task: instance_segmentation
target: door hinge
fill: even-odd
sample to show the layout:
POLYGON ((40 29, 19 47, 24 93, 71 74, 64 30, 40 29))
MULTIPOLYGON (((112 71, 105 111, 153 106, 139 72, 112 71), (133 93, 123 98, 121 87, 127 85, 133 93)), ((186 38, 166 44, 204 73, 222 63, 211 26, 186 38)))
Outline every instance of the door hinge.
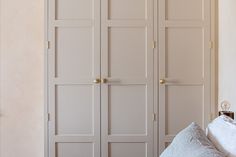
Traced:
POLYGON ((157 120, 157 116, 156 113, 153 113, 153 121, 156 121, 157 120))
POLYGON ((48 113, 47 116, 47 121, 50 121, 50 113, 48 113))
POLYGON ((214 45, 213 41, 209 41, 209 47, 211 50, 214 46, 214 45))
POLYGON ((153 44, 152 48, 153 47, 154 50, 156 47, 156 41, 153 41, 152 45, 153 44))
POLYGON ((46 41, 46 46, 45 44, 46 48, 46 49, 50 49, 50 41, 46 41))

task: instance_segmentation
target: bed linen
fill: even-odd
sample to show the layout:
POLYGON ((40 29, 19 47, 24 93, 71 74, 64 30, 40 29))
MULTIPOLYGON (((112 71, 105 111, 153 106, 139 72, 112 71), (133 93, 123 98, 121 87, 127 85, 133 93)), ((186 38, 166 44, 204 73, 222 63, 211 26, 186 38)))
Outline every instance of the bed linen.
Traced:
POLYGON ((166 149, 161 155, 160 157, 225 157, 225 155, 217 150, 213 144, 209 141, 205 133, 196 123, 192 123, 186 128, 176 135, 176 136, 173 141, 166 149))
POLYGON ((207 130, 207 136, 210 140, 216 147, 219 150, 227 155, 227 157, 236 157, 236 121, 235 121, 229 117, 224 115, 221 116, 217 118, 208 125, 207 130))

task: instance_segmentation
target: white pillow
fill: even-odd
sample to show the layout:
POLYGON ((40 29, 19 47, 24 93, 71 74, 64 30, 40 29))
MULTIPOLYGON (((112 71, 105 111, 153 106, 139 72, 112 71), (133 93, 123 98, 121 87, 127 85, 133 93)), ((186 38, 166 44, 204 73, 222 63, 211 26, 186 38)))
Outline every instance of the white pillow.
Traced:
POLYGON ((236 157, 236 121, 233 120, 229 117, 222 115, 209 124, 207 130, 207 135, 211 142, 215 145, 217 149, 226 154, 227 154, 227 157, 236 157))
POLYGON ((213 145, 207 138, 205 132, 195 123, 193 123, 179 133, 176 136, 173 141, 161 155, 160 157, 225 157, 225 155, 218 151, 213 145))

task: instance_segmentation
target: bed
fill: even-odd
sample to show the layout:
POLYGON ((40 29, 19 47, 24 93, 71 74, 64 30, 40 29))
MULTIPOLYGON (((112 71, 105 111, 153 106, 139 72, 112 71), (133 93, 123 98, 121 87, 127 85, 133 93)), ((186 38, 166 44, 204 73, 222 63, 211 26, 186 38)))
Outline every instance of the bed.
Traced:
POLYGON ((236 121, 235 121, 229 117, 222 115, 211 122, 206 129, 206 131, 202 130, 198 124, 194 123, 190 124, 189 126, 178 133, 172 142, 161 155, 160 157, 236 157, 236 121))

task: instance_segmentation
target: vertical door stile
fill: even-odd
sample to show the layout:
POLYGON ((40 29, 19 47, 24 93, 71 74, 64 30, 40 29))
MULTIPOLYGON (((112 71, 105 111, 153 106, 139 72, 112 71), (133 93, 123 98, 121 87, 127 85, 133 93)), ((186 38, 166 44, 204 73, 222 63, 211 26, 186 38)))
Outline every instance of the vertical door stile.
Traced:
MULTIPOLYGON (((101 0, 93 0, 93 4, 94 28, 93 27, 94 38, 93 43, 94 41, 94 59, 93 57, 94 69, 93 78, 97 78, 101 79, 101 0)), ((96 147, 94 147, 95 150, 93 155, 95 156, 93 157, 101 157, 101 86, 100 84, 98 85, 93 86, 94 90, 94 101, 95 107, 93 111, 94 113, 94 134, 96 143, 96 147)))
POLYGON ((147 81, 146 90, 146 94, 147 112, 147 118, 146 116, 147 122, 147 132, 148 136, 147 149, 147 157, 153 157, 154 155, 154 122, 156 118, 155 117, 156 117, 154 109, 154 54, 153 52, 155 48, 156 44, 154 38, 154 0, 146 0, 146 16, 147 26, 146 24, 147 38, 146 40, 147 44, 145 45, 148 45, 153 42, 153 47, 149 46, 147 46, 146 59, 146 77, 147 81), (153 120, 151 115, 152 115, 154 114, 154 120, 153 120))
POLYGON ((153 28, 153 40, 155 41, 156 45, 156 46, 153 51, 154 55, 153 54, 154 59, 153 70, 153 77, 154 81, 153 84, 154 88, 153 97, 154 105, 153 109, 156 116, 156 121, 154 121, 153 129, 154 133, 153 137, 154 141, 153 140, 154 152, 154 157, 158 157, 159 155, 159 127, 158 129, 159 121, 159 108, 158 104, 159 104, 158 100, 159 86, 158 80, 159 76, 159 53, 159 38, 158 40, 159 32, 159 24, 158 26, 159 21, 158 20, 159 10, 158 8, 159 4, 158 0, 154 0, 153 3, 153 28))
MULTIPOLYGON (((160 42, 159 50, 160 48, 159 57, 159 80, 161 79, 165 79, 166 76, 165 71, 165 65, 166 65, 165 61, 166 56, 165 55, 166 47, 163 45, 167 44, 165 42, 166 27, 165 29, 165 12, 166 14, 165 7, 166 9, 165 2, 166 4, 165 0, 160 0, 159 9, 159 30, 160 28, 159 35, 159 44, 160 42)), ((165 89, 166 91, 165 85, 163 85, 159 84, 159 118, 160 116, 159 123, 159 152, 165 148, 164 142, 165 134, 165 127, 166 129, 165 122, 165 89)))
MULTIPOLYGON (((105 79, 108 78, 108 68, 107 68, 109 64, 108 53, 108 30, 109 32, 108 23, 108 0, 101 0, 101 79, 105 79)), ((106 136, 108 133, 108 108, 109 99, 108 92, 109 88, 107 84, 101 84, 101 156, 103 157, 107 157, 109 156, 108 151, 108 145, 107 140, 108 142, 108 137, 106 136)))
POLYGON ((48 111, 50 113, 51 117, 51 119, 49 123, 48 124, 48 132, 49 140, 48 138, 49 147, 48 154, 49 152, 49 157, 54 156, 56 155, 54 149, 55 151, 54 133, 55 135, 55 106, 51 104, 55 104, 55 95, 56 97, 55 88, 56 88, 53 77, 54 78, 56 74, 55 68, 56 70, 56 66, 55 55, 56 57, 55 50, 55 31, 56 29, 53 23, 55 20, 55 0, 53 0, 48 2, 49 8, 50 8, 48 12, 49 16, 47 17, 49 18, 48 23, 48 36, 49 40, 51 43, 52 44, 50 49, 49 49, 47 54, 48 56, 48 61, 51 63, 48 63, 48 84, 49 82, 48 89, 48 93, 49 95, 48 100, 49 104, 48 111))
POLYGON ((210 104, 212 104, 211 99, 211 65, 210 67, 211 61, 211 47, 209 48, 208 44, 211 39, 211 8, 211 2, 212 1, 209 0, 205 1, 204 6, 203 13, 204 11, 204 21, 205 27, 203 28, 204 40, 204 52, 206 52, 202 55, 204 55, 204 75, 203 73, 204 79, 204 94, 205 92, 204 99, 204 119, 202 128, 203 126, 205 129, 211 120, 211 113, 212 113, 210 104), (210 105, 205 105, 208 104, 210 105))

